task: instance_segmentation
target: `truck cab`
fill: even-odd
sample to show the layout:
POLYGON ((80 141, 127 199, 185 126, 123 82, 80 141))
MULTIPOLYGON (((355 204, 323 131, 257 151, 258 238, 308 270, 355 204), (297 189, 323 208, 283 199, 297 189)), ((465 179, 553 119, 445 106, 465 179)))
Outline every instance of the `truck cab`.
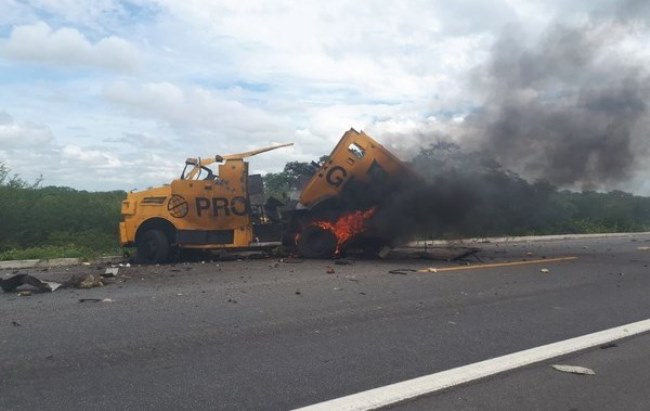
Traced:
POLYGON ((181 177, 164 186, 128 194, 121 207, 120 240, 121 246, 136 246, 138 260, 144 263, 159 263, 167 261, 174 252, 183 249, 249 248, 264 244, 264 235, 269 232, 267 225, 272 224, 277 226, 275 240, 280 243, 280 221, 275 222, 258 211, 264 209, 258 204, 251 204, 249 183, 248 164, 244 158, 287 145, 283 145, 235 155, 217 156, 206 159, 188 159, 181 177), (207 166, 218 162, 217 173, 207 166))

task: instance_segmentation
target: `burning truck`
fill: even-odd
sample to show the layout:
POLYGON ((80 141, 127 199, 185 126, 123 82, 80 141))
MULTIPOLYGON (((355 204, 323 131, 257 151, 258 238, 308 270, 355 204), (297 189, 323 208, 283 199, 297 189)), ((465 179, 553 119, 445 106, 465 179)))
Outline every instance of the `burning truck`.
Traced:
POLYGON ((282 244, 306 258, 327 258, 343 254, 352 250, 373 253, 392 243, 393 238, 375 227, 372 219, 381 211, 382 203, 394 193, 395 184, 414 175, 409 168, 385 148, 365 133, 351 129, 345 133, 334 149, 303 188, 296 204, 284 205, 273 199, 264 201, 261 175, 249 175, 246 158, 289 145, 269 147, 244 153, 187 160, 180 178, 160 187, 129 193, 121 205, 120 246, 137 248, 137 259, 143 263, 162 263, 179 256, 185 250, 244 249, 267 248, 282 244), (218 163, 217 172, 208 166, 218 163))
POLYGON ((297 205, 284 213, 284 245, 294 245, 302 256, 310 258, 322 258, 340 254, 352 249, 369 253, 375 253, 385 246, 390 245, 393 239, 383 234, 373 226, 373 222, 384 201, 395 193, 394 187, 407 178, 412 178, 413 174, 405 164, 379 143, 365 133, 351 129, 345 133, 332 152, 302 190, 297 205))

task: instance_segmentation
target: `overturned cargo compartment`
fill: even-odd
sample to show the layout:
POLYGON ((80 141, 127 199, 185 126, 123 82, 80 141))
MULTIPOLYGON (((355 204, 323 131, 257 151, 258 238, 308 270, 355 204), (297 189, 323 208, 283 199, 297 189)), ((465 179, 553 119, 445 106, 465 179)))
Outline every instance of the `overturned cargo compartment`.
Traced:
POLYGON ((342 254, 349 250, 353 250, 374 254, 386 246, 392 244, 393 239, 376 230, 373 224, 373 218, 386 198, 393 193, 395 187, 414 177, 414 173, 398 158, 367 134, 350 129, 344 135, 323 164, 305 186, 294 209, 285 211, 283 218, 285 225, 283 240, 285 245, 295 246, 300 255, 310 258, 323 258, 342 254))

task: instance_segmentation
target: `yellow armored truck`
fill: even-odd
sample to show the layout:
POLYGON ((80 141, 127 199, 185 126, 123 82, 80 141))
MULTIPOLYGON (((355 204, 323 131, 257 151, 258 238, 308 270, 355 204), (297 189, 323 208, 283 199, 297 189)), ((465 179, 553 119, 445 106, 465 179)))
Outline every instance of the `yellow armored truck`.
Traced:
MULTIPOLYGON (((345 133, 328 158, 318 169, 302 190, 298 203, 281 211, 278 205, 263 201, 261 175, 249 175, 245 158, 291 145, 285 144, 238 154, 200 159, 189 158, 180 177, 165 186, 129 193, 121 206, 120 244, 125 247, 137 247, 137 260, 143 263, 163 263, 182 250, 203 249, 243 249, 282 244, 296 248, 297 252, 307 257, 328 257, 340 252, 342 244, 337 231, 346 230, 345 224, 350 218, 350 212, 363 211, 366 219, 372 214, 364 204, 365 210, 356 210, 350 207, 340 207, 341 201, 360 184, 377 184, 387 177, 407 170, 402 162, 365 133, 351 129, 345 133), (218 164, 216 172, 208 166, 218 164)), ((358 231, 362 231, 363 225, 357 222, 358 231)), ((346 239, 357 234, 347 232, 346 239)))

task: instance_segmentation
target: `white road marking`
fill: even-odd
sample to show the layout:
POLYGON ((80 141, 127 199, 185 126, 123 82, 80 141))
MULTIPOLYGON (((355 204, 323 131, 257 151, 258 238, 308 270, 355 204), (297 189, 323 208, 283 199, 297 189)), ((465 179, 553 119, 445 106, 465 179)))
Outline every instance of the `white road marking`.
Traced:
POLYGON ((328 411, 332 410, 345 411, 372 410, 435 392, 441 390, 503 372, 597 346, 619 339, 650 331, 650 319, 645 320, 562 341, 525 350, 499 357, 416 378, 350 395, 301 408, 295 411, 328 411))

